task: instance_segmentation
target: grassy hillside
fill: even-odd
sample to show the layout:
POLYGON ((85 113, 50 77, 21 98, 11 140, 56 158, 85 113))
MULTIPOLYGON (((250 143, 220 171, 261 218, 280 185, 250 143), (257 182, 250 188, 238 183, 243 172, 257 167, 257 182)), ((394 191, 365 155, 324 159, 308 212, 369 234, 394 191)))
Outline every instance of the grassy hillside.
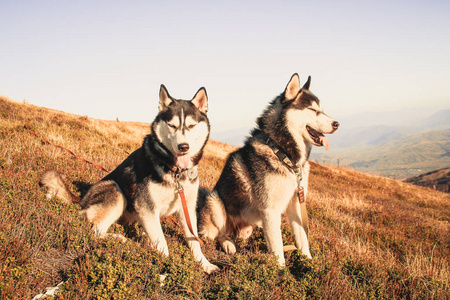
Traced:
MULTIPOLYGON (((68 299, 300 299, 367 299, 371 298, 422 299, 450 299, 450 195, 380 177, 366 175, 346 169, 312 163, 308 209, 310 213, 310 240, 313 259, 308 260, 296 251, 287 252, 287 267, 281 270, 277 267, 275 259, 267 250, 261 231, 257 231, 246 243, 240 241, 238 254, 231 256, 224 254, 215 242, 206 242, 203 248, 206 257, 223 268, 220 272, 207 276, 194 261, 184 242, 183 235, 176 225, 166 220, 162 222, 169 245, 170 257, 164 258, 149 248, 141 227, 136 225, 125 228, 116 224, 110 230, 127 234, 131 241, 122 243, 114 239, 96 239, 90 231, 90 225, 77 214, 77 205, 64 205, 56 199, 46 199, 44 190, 37 185, 39 177, 45 169, 54 168, 64 173, 76 193, 84 192, 88 185, 102 178, 106 174, 93 166, 77 159, 63 150, 44 143, 23 127, 26 126, 51 142, 68 148, 81 157, 97 163, 112 171, 131 151, 140 146, 143 136, 149 132, 149 124, 97 120, 0 99, 0 299, 28 299, 63 281, 57 298, 68 299), (159 274, 168 274, 162 285, 159 274)), ((219 175, 226 155, 234 148, 212 141, 207 146, 205 156, 201 163, 200 177, 202 186, 212 188, 219 175)), ((283 236, 285 245, 294 243, 289 228, 283 223, 283 236)))

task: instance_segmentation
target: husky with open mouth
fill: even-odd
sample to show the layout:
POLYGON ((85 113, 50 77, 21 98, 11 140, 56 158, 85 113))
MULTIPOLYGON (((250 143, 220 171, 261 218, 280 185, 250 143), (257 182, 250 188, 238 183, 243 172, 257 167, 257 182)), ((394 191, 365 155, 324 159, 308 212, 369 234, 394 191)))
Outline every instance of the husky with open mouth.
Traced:
POLYGON ((318 98, 309 89, 311 80, 309 76, 306 83, 301 88, 298 74, 294 74, 281 94, 272 101, 257 121, 257 126, 246 141, 243 147, 230 154, 218 182, 212 192, 201 189, 199 204, 199 232, 204 237, 218 240, 225 252, 232 254, 237 251, 233 239, 238 238, 247 239, 251 234, 254 226, 262 226, 268 249, 277 255, 279 266, 285 266, 281 229, 281 215, 286 215, 294 236, 296 246, 305 255, 311 259, 308 241, 308 219, 305 200, 307 195, 309 166, 308 159, 312 145, 329 148, 329 142, 325 134, 331 134, 338 129, 339 123, 325 114, 318 98))
POLYGON ((169 255, 168 246, 161 227, 160 219, 173 214, 178 214, 188 245, 197 261, 201 264, 205 272, 210 273, 218 269, 205 258, 201 250, 200 241, 197 237, 197 221, 195 212, 199 185, 198 172, 198 164, 202 156, 203 150, 209 137, 210 127, 207 116, 208 104, 207 94, 205 88, 200 88, 191 101, 173 99, 169 94, 165 86, 161 85, 160 91, 159 112, 151 126, 151 133, 144 138, 143 145, 122 162, 117 168, 97 183, 92 186, 81 200, 68 189, 60 173, 53 170, 45 172, 42 176, 40 183, 48 188, 48 196, 56 196, 70 203, 80 203, 81 211, 94 226, 94 230, 99 236, 112 235, 107 233, 108 228, 115 222, 119 220, 129 222, 137 221, 143 226, 151 245, 164 254, 169 255), (189 220, 182 208, 181 189, 185 196, 187 209, 191 223, 192 233, 189 227, 189 220))

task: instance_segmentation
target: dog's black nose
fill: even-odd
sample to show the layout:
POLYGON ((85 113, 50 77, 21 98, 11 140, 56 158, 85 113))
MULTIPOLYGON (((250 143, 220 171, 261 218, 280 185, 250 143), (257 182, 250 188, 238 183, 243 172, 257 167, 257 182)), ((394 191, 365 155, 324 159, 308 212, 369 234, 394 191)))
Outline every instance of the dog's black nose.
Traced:
POLYGON ((332 123, 333 129, 337 130, 340 124, 338 123, 340 122, 335 121, 332 123))
POLYGON ((189 144, 187 143, 181 143, 183 144, 179 144, 178 147, 179 151, 183 152, 187 152, 189 149, 189 144))

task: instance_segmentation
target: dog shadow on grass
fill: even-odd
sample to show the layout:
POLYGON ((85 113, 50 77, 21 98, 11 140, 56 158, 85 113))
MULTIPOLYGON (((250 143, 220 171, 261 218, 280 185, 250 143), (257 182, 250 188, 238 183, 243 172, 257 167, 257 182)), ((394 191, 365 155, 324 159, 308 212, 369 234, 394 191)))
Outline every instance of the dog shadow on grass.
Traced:
POLYGON ((81 199, 85 196, 88 191, 93 185, 93 184, 81 181, 73 181, 72 183, 76 188, 76 189, 79 193, 80 200, 81 199))

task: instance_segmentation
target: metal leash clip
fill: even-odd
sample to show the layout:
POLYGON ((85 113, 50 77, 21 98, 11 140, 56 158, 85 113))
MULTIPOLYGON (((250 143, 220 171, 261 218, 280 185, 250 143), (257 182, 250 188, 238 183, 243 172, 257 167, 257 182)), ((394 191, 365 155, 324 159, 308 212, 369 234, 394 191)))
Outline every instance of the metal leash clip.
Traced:
POLYGON ((175 179, 177 186, 178 191, 183 190, 183 188, 180 183, 179 178, 180 180, 180 173, 177 172, 175 175, 175 179))

